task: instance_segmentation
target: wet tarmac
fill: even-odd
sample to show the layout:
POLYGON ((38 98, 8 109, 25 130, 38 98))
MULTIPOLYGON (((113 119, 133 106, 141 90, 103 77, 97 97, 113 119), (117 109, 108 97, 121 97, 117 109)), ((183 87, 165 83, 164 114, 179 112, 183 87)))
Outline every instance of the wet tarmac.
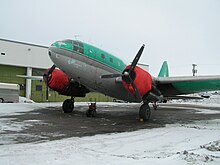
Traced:
POLYGON ((5 129, 1 133, 0 145, 14 143, 21 143, 38 142, 55 140, 72 137, 92 136, 98 134, 125 132, 133 131, 141 129, 151 129, 165 126, 167 124, 176 124, 174 123, 183 124, 192 123, 199 120, 205 120, 220 119, 220 107, 215 106, 182 104, 161 104, 157 110, 152 110, 151 119, 147 122, 140 122, 138 116, 138 112, 140 104, 118 104, 114 106, 106 105, 100 105, 97 102, 97 117, 87 118, 85 112, 89 106, 79 105, 76 106, 73 113, 67 114, 63 113, 61 106, 43 108, 23 113, 18 115, 2 116, 0 118, 1 121, 7 121, 7 127, 16 127, 16 129, 5 129), (203 113, 197 113, 200 111, 206 111, 203 113))

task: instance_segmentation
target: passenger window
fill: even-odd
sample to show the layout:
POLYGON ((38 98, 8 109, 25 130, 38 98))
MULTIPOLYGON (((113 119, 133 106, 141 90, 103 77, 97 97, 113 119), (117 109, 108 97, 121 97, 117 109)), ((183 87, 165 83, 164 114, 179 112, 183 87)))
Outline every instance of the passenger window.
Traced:
POLYGON ((113 62, 113 60, 110 56, 110 62, 114 63, 113 62))
POLYGON ((101 54, 101 58, 104 59, 105 59, 105 55, 103 54, 101 54))

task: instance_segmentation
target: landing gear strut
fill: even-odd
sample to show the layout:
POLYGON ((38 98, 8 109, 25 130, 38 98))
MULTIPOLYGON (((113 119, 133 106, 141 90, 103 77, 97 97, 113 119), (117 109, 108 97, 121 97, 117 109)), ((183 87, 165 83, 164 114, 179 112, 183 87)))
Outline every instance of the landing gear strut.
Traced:
POLYGON ((157 109, 159 105, 158 106, 157 102, 154 102, 153 105, 154 110, 158 110, 157 109))
POLYGON ((151 114, 151 110, 148 104, 149 103, 145 103, 143 104, 142 104, 139 110, 139 117, 141 121, 148 121, 150 118, 151 114))
POLYGON ((74 98, 70 98, 72 99, 66 99, 63 103, 62 108, 64 113, 69 113, 73 112, 74 106, 74 98))

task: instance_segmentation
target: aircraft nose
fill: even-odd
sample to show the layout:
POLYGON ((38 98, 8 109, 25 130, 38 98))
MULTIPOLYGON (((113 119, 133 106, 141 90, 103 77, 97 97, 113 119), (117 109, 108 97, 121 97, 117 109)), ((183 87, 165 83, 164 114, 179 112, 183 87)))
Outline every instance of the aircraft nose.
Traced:
POLYGON ((56 56, 56 48, 52 47, 54 46, 52 44, 48 49, 48 54, 50 58, 50 59, 54 59, 56 56))
POLYGON ((49 49, 48 52, 49 57, 51 57, 52 53, 49 49))
POLYGON ((52 57, 54 53, 49 46, 48 53, 48 54, 50 58, 52 57))

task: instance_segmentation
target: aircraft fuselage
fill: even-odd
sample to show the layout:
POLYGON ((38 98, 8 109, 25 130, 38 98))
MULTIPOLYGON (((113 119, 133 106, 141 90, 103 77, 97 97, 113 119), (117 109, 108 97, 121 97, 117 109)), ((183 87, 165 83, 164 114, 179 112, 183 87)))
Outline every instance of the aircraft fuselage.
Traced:
POLYGON ((117 83, 114 79, 102 79, 101 76, 112 73, 116 74, 120 74, 126 66, 123 61, 116 57, 102 50, 95 47, 78 41, 69 40, 60 41, 56 42, 50 46, 49 51, 49 55, 54 64, 59 68, 71 78, 83 85, 87 87, 91 91, 96 91, 115 98, 132 102, 139 102, 142 100, 139 100, 126 90, 121 83, 117 83))

